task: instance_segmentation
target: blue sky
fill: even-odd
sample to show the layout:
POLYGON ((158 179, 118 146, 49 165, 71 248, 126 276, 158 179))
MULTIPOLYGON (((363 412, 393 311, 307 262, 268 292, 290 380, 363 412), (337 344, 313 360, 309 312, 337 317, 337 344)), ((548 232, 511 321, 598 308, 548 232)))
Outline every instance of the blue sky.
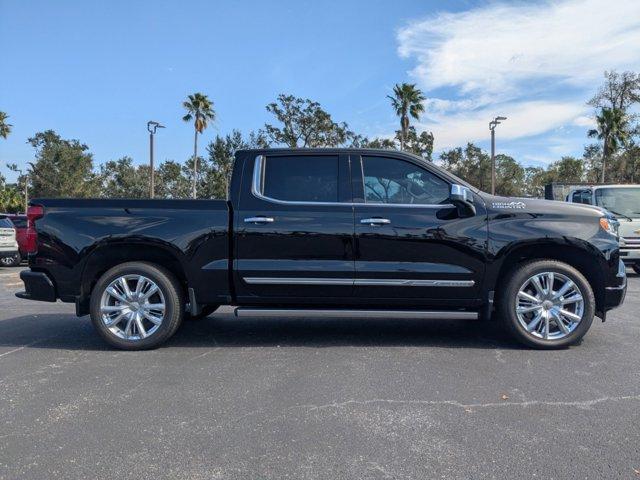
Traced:
POLYGON ((181 103, 188 93, 200 91, 213 98, 219 120, 205 134, 205 142, 236 127, 246 133, 261 127, 270 117, 264 107, 281 92, 316 99, 339 121, 347 121, 355 131, 371 136, 391 135, 398 123, 386 99, 395 82, 416 82, 428 96, 427 110, 418 127, 435 131, 437 150, 474 141, 487 148, 487 123, 493 115, 506 115, 510 120, 500 126, 498 148, 526 164, 544 164, 566 155, 581 155, 592 113, 585 103, 601 82, 603 69, 640 69, 640 1, 569 0, 552 2, 396 1, 172 1, 34 1, 0 0, 0 44, 4 46, 0 66, 0 110, 8 112, 14 131, 7 141, 0 140, 0 172, 12 179, 4 164, 11 161, 23 166, 34 157, 26 138, 46 128, 88 144, 97 164, 128 155, 138 164, 148 161, 147 120, 158 120, 168 127, 156 136, 157 159, 185 160, 192 150, 192 126, 183 123, 181 103))

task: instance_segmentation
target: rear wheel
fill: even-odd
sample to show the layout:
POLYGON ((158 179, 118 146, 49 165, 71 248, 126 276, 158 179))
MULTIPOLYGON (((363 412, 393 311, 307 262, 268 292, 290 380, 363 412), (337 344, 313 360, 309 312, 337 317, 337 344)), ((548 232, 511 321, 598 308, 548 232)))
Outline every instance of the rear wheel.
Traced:
POLYGON ((581 273, 571 266, 561 262, 552 260, 541 260, 524 264, 514 269, 506 280, 506 287, 499 300, 499 307, 502 319, 506 327, 517 340, 529 346, 546 349, 560 348, 578 343, 590 328, 595 313, 595 302, 593 292, 588 282, 581 273))
POLYGON ((0 265, 6 267, 12 267, 19 266, 21 262, 22 258, 19 252, 14 255, 8 257, 4 257, 0 258, 0 265))
POLYGON ((164 342, 174 334, 183 319, 184 302, 180 285, 172 274, 164 268, 146 262, 130 262, 116 266, 105 273, 98 281, 92 292, 90 309, 92 322, 102 337, 110 344, 120 349, 135 350, 155 348, 164 342))

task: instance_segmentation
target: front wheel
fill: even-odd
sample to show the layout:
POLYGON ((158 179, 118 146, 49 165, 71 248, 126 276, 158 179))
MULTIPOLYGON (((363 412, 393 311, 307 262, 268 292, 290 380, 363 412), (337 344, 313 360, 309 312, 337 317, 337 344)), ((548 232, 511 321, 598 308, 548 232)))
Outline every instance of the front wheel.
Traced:
POLYGON ((506 279, 505 289, 499 300, 499 308, 502 319, 507 329, 518 341, 532 347, 544 349, 562 348, 578 343, 587 332, 592 324, 595 310, 594 294, 587 280, 579 271, 567 264, 553 260, 540 260, 517 266, 506 279))
POLYGON ((636 263, 632 265, 632 268, 636 274, 640 275, 640 264, 636 263))
POLYGON ((114 267, 105 273, 98 281, 92 292, 90 306, 92 323, 102 337, 112 346, 127 350, 143 350, 157 347, 173 335, 183 319, 184 305, 182 290, 174 276, 167 270, 159 266, 144 262, 127 262, 114 267))

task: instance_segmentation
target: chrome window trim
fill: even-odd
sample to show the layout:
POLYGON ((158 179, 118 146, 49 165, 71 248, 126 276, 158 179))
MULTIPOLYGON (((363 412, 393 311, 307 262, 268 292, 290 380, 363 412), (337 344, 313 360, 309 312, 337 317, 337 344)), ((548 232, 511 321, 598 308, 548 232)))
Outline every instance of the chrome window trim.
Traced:
POLYGON ((341 278, 275 277, 243 277, 244 281, 249 284, 266 285, 335 285, 368 286, 398 286, 421 287, 472 287, 476 284, 474 280, 425 279, 363 279, 341 278))
POLYGON ((283 205, 312 206, 345 206, 349 207, 360 206, 391 207, 426 208, 433 209, 454 208, 454 204, 393 204, 379 203, 353 202, 323 202, 301 201, 293 201, 281 200, 266 196, 262 193, 264 190, 264 180, 266 164, 264 155, 258 155, 254 161, 251 190, 253 196, 261 200, 276 204, 283 205))

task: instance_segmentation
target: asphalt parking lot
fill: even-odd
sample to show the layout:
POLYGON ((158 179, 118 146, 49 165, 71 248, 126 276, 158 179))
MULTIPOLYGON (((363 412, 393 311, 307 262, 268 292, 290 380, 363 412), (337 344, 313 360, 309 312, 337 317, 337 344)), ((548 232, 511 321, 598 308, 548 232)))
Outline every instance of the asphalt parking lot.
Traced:
POLYGON ((550 352, 527 350, 512 342, 494 325, 468 321, 235 319, 224 313, 184 325, 167 346, 150 352, 124 352, 108 349, 95 334, 87 318, 75 318, 72 305, 22 301, 12 295, 21 288, 17 269, 0 268, 0 479, 175 478, 202 479, 257 479, 580 478, 640 478, 640 278, 631 273, 626 304, 612 313, 604 324, 597 320, 580 347, 550 352))

